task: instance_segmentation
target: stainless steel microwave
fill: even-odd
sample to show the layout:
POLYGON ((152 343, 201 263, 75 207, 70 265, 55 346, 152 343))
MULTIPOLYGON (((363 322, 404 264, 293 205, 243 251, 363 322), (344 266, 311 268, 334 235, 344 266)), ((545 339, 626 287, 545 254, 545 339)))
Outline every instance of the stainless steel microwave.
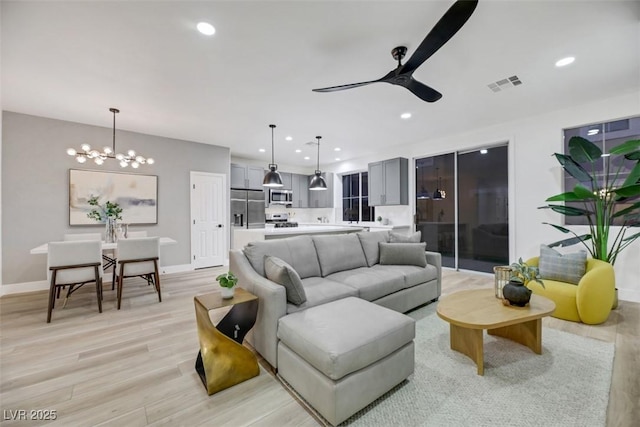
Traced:
POLYGON ((293 194, 291 190, 275 189, 269 189, 269 203, 271 204, 288 205, 292 205, 293 198, 293 194))

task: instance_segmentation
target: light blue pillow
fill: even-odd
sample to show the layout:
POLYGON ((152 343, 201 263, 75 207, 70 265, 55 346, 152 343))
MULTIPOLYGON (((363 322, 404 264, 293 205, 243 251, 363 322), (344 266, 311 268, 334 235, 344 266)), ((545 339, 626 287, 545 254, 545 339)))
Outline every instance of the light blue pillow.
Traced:
POLYGON ((562 254, 551 248, 545 245, 540 245, 539 271, 540 279, 554 280, 573 284, 577 285, 586 272, 586 263, 587 255, 586 251, 582 251, 566 254, 562 254))

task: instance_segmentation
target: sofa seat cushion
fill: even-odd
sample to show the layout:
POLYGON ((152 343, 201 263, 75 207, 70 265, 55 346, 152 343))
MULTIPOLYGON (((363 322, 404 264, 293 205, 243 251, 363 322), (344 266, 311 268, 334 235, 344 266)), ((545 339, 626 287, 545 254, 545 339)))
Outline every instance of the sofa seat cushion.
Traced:
POLYGON ((380 264, 371 268, 364 267, 332 274, 327 277, 328 279, 345 284, 357 290, 358 292, 357 296, 368 301, 373 301, 380 298, 405 288, 405 280, 403 275, 391 270, 380 269, 380 264))
POLYGON ((264 260, 265 256, 273 256, 279 258, 291 266, 298 274, 302 279, 315 276, 320 276, 321 272, 316 252, 315 246, 310 236, 299 236, 289 238, 258 241, 249 243, 244 249, 244 253, 255 271, 262 276, 266 277, 264 265, 264 260))
POLYGON ((405 284, 403 288, 408 288, 427 282, 434 280, 437 280, 438 275, 438 271, 436 267, 432 265, 428 265, 424 268, 410 265, 377 265, 371 268, 376 272, 381 271, 390 272, 395 275, 404 277, 405 284))
POLYGON ((333 281, 326 278, 316 277, 311 277, 302 279, 302 283, 307 301, 299 305, 295 305, 291 303, 287 303, 287 313, 293 313, 333 301, 351 296, 357 296, 357 290, 344 284, 333 281))
POLYGON ((308 309, 303 312, 288 315, 279 319, 278 338, 298 355, 329 378, 336 380, 366 367, 391 354, 413 340, 415 336, 415 320, 402 314, 354 297, 349 297, 308 309))
POLYGON ((358 237, 354 234, 344 234, 338 235, 312 236, 317 251, 317 255, 323 278, 333 273, 367 266, 366 258, 358 237))

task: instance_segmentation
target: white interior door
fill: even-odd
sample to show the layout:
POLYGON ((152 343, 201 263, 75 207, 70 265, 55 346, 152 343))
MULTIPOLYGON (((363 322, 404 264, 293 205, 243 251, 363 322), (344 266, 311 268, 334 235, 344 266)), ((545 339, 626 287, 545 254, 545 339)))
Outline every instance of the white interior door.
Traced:
POLYGON ((220 174, 197 172, 191 172, 191 215, 192 219, 191 230, 191 263, 194 268, 202 268, 223 265, 227 246, 226 238, 227 234, 226 201, 225 195, 226 185, 226 175, 220 174))

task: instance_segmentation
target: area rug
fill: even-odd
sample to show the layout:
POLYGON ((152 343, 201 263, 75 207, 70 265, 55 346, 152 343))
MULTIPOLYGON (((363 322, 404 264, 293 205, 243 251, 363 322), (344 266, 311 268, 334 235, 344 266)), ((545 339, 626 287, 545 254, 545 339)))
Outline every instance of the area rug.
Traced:
POLYGON ((588 427, 605 426, 614 354, 614 344, 583 337, 544 327, 542 339, 543 351, 541 355, 535 354, 528 348, 503 338, 485 334, 484 347, 484 376, 476 375, 476 365, 468 357, 449 349, 449 324, 439 318, 435 312, 435 303, 409 314, 416 319, 416 343, 415 372, 407 380, 343 423, 352 426, 536 426, 573 426, 588 427))

